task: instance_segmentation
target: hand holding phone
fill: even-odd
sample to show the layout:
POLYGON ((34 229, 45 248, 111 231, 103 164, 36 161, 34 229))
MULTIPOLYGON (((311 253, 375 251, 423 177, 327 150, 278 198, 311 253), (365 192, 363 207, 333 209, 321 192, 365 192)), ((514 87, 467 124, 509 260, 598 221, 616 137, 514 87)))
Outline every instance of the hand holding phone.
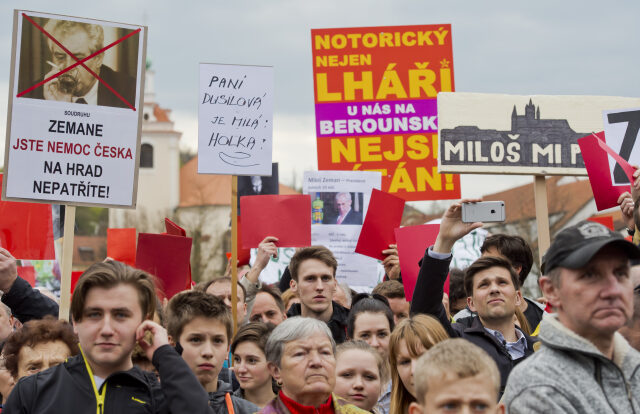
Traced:
POLYGON ((484 201, 486 202, 462 203, 462 222, 466 223, 481 222, 503 222, 506 218, 504 201, 484 201))

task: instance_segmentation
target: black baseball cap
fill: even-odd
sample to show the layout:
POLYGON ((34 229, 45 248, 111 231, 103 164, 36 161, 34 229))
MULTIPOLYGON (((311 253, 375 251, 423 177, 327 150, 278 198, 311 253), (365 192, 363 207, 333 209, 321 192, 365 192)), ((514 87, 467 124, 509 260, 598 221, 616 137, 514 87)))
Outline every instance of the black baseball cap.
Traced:
POLYGON ((622 235, 598 223, 585 220, 564 229, 556 235, 550 247, 543 257, 541 269, 543 274, 546 274, 556 267, 563 267, 571 269, 577 269, 585 266, 604 246, 615 246, 626 253, 629 259, 640 259, 640 249, 632 243, 624 239, 622 235))

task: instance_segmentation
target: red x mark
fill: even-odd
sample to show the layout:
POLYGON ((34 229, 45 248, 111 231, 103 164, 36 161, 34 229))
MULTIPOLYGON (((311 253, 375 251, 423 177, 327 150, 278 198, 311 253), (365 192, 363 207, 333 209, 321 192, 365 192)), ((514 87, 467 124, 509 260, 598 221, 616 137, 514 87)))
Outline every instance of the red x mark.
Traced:
POLYGON ((20 97, 26 94, 65 73, 80 65, 101 83, 112 92, 130 108, 135 111, 135 107, 124 98, 115 90, 88 67, 83 63, 89 60, 141 31, 141 29, 136 30, 115 41, 90 55, 80 60, 49 33, 32 19, 24 13, 21 14, 40 31, 50 39, 66 53, 76 61, 76 63, 39 82, 27 89, 19 93, 16 97, 20 97))

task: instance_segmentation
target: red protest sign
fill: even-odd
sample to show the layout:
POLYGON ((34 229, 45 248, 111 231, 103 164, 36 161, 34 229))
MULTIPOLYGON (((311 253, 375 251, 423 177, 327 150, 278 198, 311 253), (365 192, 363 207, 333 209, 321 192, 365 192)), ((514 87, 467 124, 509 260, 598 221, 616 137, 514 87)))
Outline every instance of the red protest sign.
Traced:
MULTIPOLYGON (((51 206, 46 204, 19 202, 0 201, 0 246, 7 249, 15 258, 29 260, 55 260, 51 206)), ((2 190, 2 174, 0 174, 0 193, 2 190)))
MULTIPOLYGON (((607 146, 604 131, 578 139, 578 142, 588 175, 591 186, 598 211, 604 210, 612 207, 616 207, 619 196, 630 189, 630 185, 613 185, 611 175, 608 154, 613 156, 623 169, 627 175, 633 175, 633 168, 623 159, 607 146)), ((633 182, 633 177, 630 177, 630 182, 633 182)))
POLYGON ((72 271, 71 276, 71 292, 72 294, 79 280, 79 279, 84 272, 82 271, 72 271))
POLYGON ((107 231, 107 256, 115 260, 125 263, 130 266, 135 266, 136 260, 136 228, 123 228, 119 229, 113 228, 109 228, 107 231))
POLYGON ((42 27, 35 22, 32 18, 25 13, 21 15, 49 39, 59 47, 76 62, 68 67, 52 75, 17 94, 17 98, 24 95, 67 72, 72 70, 79 65, 80 65, 132 110, 135 111, 135 107, 123 97, 111 86, 86 65, 85 62, 102 53, 141 31, 141 29, 138 29, 126 35, 82 59, 79 59, 60 42, 42 27))
POLYGON ((400 226, 404 209, 405 200, 379 190, 373 188, 370 202, 355 250, 355 252, 384 261, 385 255, 382 254, 382 250, 389 248, 389 244, 395 244, 395 238, 394 229, 400 226))
POLYGON ((136 267, 146 271, 155 276, 158 280, 159 295, 169 299, 177 293, 184 290, 190 283, 190 276, 189 272, 192 238, 162 234, 139 233, 136 257, 136 267))
MULTIPOLYGON (((169 218, 165 218, 165 225, 166 233, 172 235, 186 237, 186 230, 179 226, 171 220, 169 218)), ((189 277, 185 289, 191 289, 192 278, 191 267, 189 263, 189 277)))
POLYGON ((398 249, 402 278, 405 292, 406 300, 411 302, 420 269, 418 264, 424 256, 426 249, 434 243, 439 231, 439 224, 427 224, 423 225, 413 226, 395 229, 395 233, 398 249))
POLYGON ((261 195, 257 196, 246 196, 241 198, 242 224, 242 248, 257 248, 259 244, 266 236, 273 236, 278 238, 278 247, 302 247, 311 245, 311 201, 309 195, 261 195))
POLYGON ((19 276, 26 281, 33 287, 35 287, 36 281, 36 274, 35 267, 33 266, 18 266, 17 269, 18 276, 19 276))

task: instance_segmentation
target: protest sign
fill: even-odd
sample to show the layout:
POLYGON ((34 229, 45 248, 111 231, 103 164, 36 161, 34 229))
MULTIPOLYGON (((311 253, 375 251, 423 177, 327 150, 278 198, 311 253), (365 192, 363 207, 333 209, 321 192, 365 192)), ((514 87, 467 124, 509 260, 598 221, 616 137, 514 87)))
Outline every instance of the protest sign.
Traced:
MULTIPOLYGON (((4 201, 0 201, 0 247, 7 249, 16 259, 39 260, 55 260, 55 254, 52 221, 52 213, 51 206, 33 203, 23 203, 4 201)), ((0 174, 0 191, 2 188, 2 174, 0 174)))
POLYGON ((382 266, 375 259, 355 253, 355 248, 357 244, 362 225, 369 204, 372 189, 379 189, 381 184, 380 172, 328 171, 306 171, 303 177, 303 193, 311 195, 311 211, 312 223, 311 230, 312 244, 317 245, 324 245, 332 251, 339 264, 336 275, 339 282, 346 282, 355 290, 360 291, 371 290, 381 279, 382 266))
POLYGON ((438 97, 439 135, 439 172, 499 174, 568 175, 587 175, 577 139, 603 129, 601 112, 606 109, 625 108, 635 104, 640 106, 640 99, 634 98, 590 96, 561 96, 539 95, 528 96, 467 93, 440 93, 438 97))
POLYGON ((137 163, 140 141, 145 59, 146 27, 17 10, 14 15, 14 28, 5 163, 6 171, 2 198, 19 201, 30 200, 76 205, 107 206, 130 208, 135 207, 137 184, 137 163))
POLYGON ((599 133, 589 135, 578 140, 586 168, 588 172, 590 183, 598 212, 618 205, 617 201, 620 195, 627 191, 630 191, 630 178, 632 181, 633 168, 623 159, 610 148, 605 142, 605 135, 603 131, 599 133), (615 185, 612 183, 613 175, 613 167, 607 159, 611 156, 617 164, 621 165, 627 179, 627 184, 615 185))
POLYGON ((386 256, 382 254, 382 250, 388 249, 390 244, 395 244, 395 240, 394 229, 400 226, 404 209, 405 201, 400 198, 373 188, 369 207, 362 228, 355 250, 355 252, 361 254, 380 260, 384 260, 386 256))
POLYGON ((273 67, 217 64, 200 64, 198 132, 198 173, 241 175, 253 175, 270 176, 272 168, 272 131, 274 75, 273 67))
POLYGON ((313 60, 318 166, 319 170, 360 170, 379 171, 382 175, 382 190, 408 200, 430 200, 460 198, 459 177, 449 174, 439 174, 437 170, 437 128, 438 120, 436 98, 437 92, 454 90, 451 24, 432 25, 321 29, 311 30, 313 60))
MULTIPOLYGON (((633 109, 615 110, 609 110, 603 111, 603 120, 606 144, 609 147, 624 160, 633 165, 640 165, 640 146, 636 145, 640 129, 640 108, 631 108, 633 109)), ((611 182, 613 186, 630 185, 630 180, 620 164, 613 157, 607 157, 611 172, 611 182)))
POLYGON ((311 203, 309 195, 261 195, 241 197, 242 218, 242 248, 256 248, 263 239, 268 236, 273 236, 278 238, 277 246, 282 247, 305 247, 311 245, 311 203))
POLYGON ((419 263, 424 256, 426 248, 434 244, 439 230, 439 224, 427 224, 423 225, 396 228, 395 233, 397 243, 403 284, 407 301, 411 301, 417 280, 420 268, 419 263))
POLYGON ((186 237, 162 234, 156 234, 140 233, 138 237, 138 243, 136 255, 136 268, 144 270, 157 277, 159 284, 158 288, 160 296, 170 299, 174 295, 185 289, 185 287, 190 285, 190 259, 192 239, 186 237))
POLYGON ((241 216, 240 201, 244 196, 261 195, 275 195, 279 194, 279 170, 278 163, 272 163, 272 170, 270 176, 261 176, 257 175, 251 176, 239 176, 237 180, 238 182, 237 190, 238 198, 237 196, 238 215, 241 216))

